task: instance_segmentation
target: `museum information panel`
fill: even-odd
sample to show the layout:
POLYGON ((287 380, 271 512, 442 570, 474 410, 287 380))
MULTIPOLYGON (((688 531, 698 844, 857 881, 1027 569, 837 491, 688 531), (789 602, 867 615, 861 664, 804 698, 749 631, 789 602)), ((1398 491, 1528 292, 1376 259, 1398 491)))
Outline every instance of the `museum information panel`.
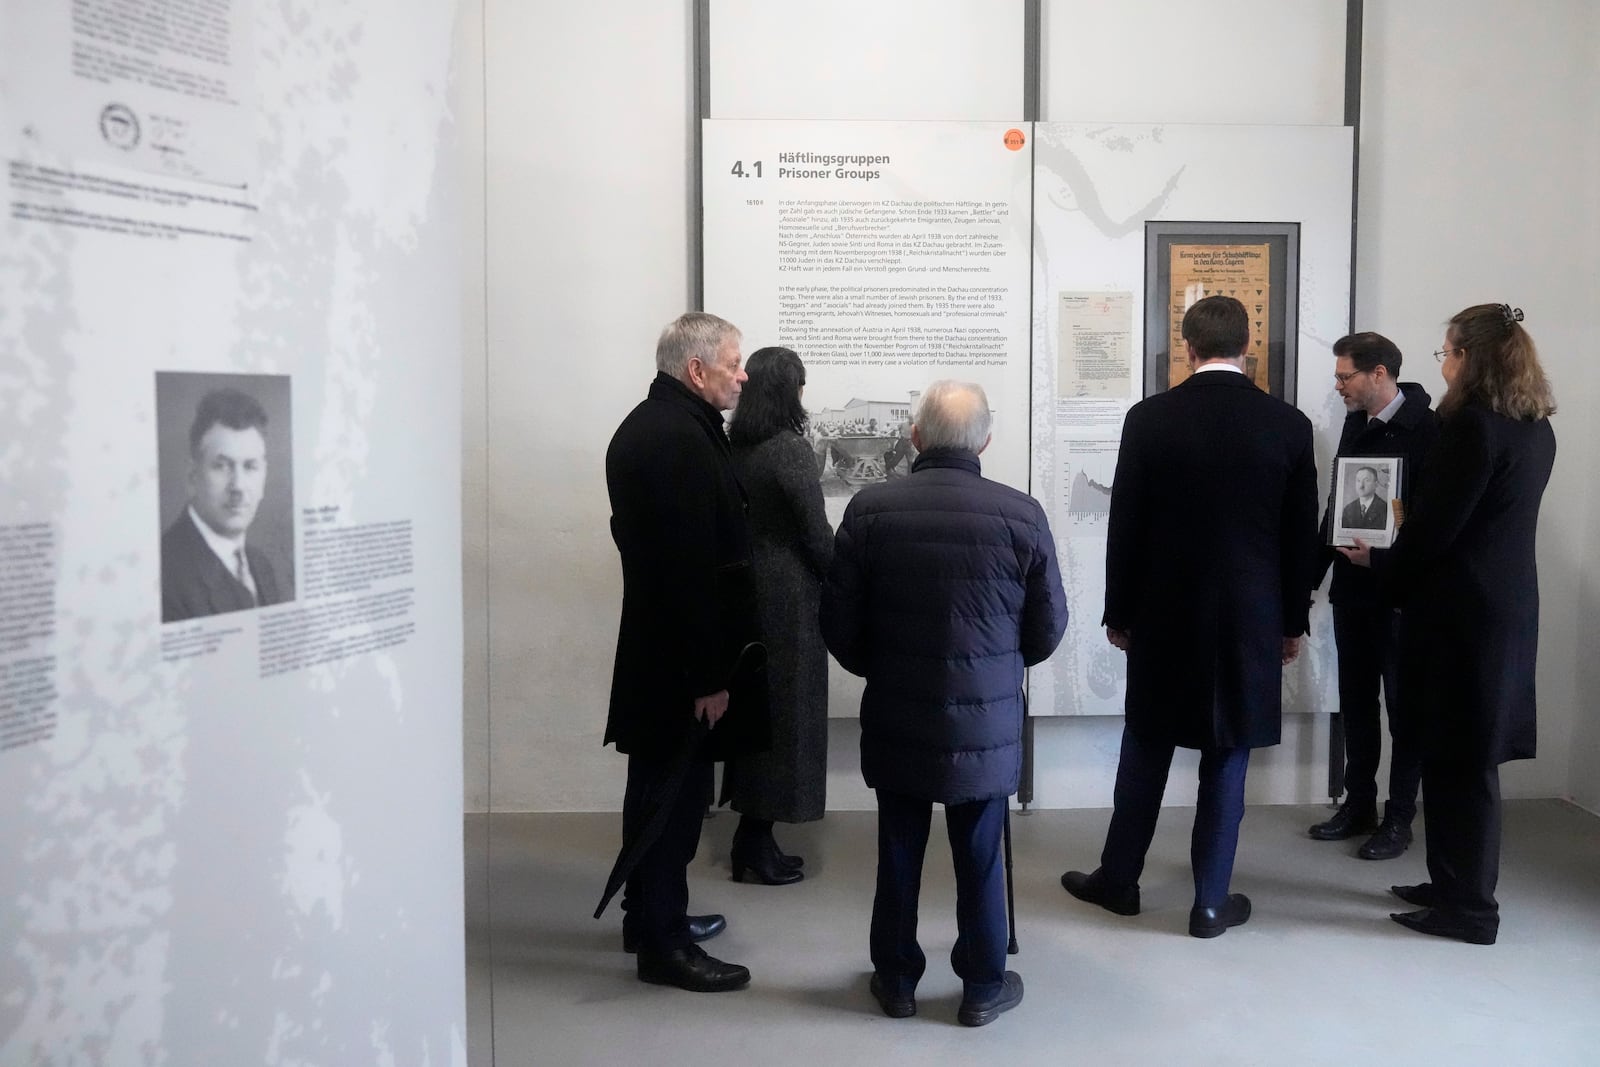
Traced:
POLYGON ((29 33, 27 49, 0 33, 0 144, 9 212, 0 222, 0 848, 0 1063, 465 1063, 461 855, 460 316, 456 295, 460 209, 445 96, 455 6, 438 0, 293 9, 214 0, 205 3, 0 0, 0 24, 29 33))
MULTIPOLYGON (((1033 268, 1032 487, 1049 514, 1058 545, 1071 618, 1067 635, 1052 659, 1030 672, 1030 711, 1036 715, 1121 715, 1126 688, 1126 656, 1107 642, 1103 627, 1107 522, 1122 422, 1136 400, 1182 382, 1190 374, 1179 331, 1184 311, 1198 299, 1217 294, 1239 298, 1252 316, 1246 370, 1262 388, 1302 408, 1317 427, 1319 468, 1326 472, 1344 412, 1333 390, 1331 344, 1345 333, 1349 316, 1351 136, 1346 128, 1038 123, 1034 127, 1033 268)), ((1332 625, 1319 608, 1304 655, 1286 671, 1285 709, 1304 713, 1336 709, 1332 625)))
MULTIPOLYGON (((807 367, 804 400, 830 524, 837 525, 853 493, 909 473, 916 454, 908 436, 921 391, 933 380, 952 378, 982 384, 993 411, 993 441, 982 457, 983 474, 1026 491, 1029 477, 1029 272, 1031 149, 1022 124, 819 122, 707 120, 703 140, 705 308, 742 328, 745 354, 773 344, 795 349, 807 367)), ((859 683, 833 666, 829 714, 848 718, 858 713, 859 683)))

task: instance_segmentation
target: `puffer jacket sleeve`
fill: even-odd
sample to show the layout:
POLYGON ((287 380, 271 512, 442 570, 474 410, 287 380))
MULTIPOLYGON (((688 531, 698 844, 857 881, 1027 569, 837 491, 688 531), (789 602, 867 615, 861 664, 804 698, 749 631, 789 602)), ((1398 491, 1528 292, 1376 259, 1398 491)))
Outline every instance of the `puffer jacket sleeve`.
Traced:
POLYGON ((1020 630, 1022 653, 1025 665, 1030 667, 1048 658, 1054 651, 1063 637, 1068 621, 1068 610, 1053 537, 1043 510, 1035 504, 1037 512, 1031 562, 1027 569, 1025 583, 1025 598, 1020 630))
POLYGON ((833 556, 823 587, 820 616, 821 629, 826 646, 843 668, 853 674, 864 677, 869 661, 866 628, 867 609, 862 554, 864 549, 853 507, 848 508, 835 537, 833 556))

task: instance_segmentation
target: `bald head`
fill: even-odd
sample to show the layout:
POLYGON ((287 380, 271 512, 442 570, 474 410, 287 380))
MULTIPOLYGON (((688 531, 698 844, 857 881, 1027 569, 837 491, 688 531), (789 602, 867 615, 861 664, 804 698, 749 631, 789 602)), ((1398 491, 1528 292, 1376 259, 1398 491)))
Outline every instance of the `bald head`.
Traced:
POLYGON ((991 413, 983 387, 973 383, 941 380, 931 384, 922 396, 913 429, 914 443, 919 451, 941 448, 951 448, 981 453, 989 442, 991 429, 991 413))

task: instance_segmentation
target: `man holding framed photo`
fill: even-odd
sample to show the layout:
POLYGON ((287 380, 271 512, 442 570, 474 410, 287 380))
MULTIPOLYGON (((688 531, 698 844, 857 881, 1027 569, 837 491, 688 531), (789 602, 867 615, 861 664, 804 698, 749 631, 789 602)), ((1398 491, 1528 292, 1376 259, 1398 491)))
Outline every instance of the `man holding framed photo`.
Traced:
POLYGON ((1395 859, 1410 846, 1421 772, 1420 756, 1405 731, 1396 728, 1398 673, 1398 614, 1382 601, 1373 570, 1354 566, 1333 545, 1348 543, 1339 531, 1390 529, 1388 494, 1405 503, 1439 431, 1429 395, 1420 384, 1397 381, 1403 357, 1396 344, 1378 333, 1366 332, 1343 337, 1334 344, 1335 386, 1347 409, 1321 534, 1328 546, 1317 586, 1332 566, 1329 598, 1333 608, 1340 706, 1345 728, 1345 799, 1333 817, 1308 829, 1316 840, 1343 840, 1359 835, 1371 835, 1357 852, 1364 860, 1395 859), (1379 689, 1388 712, 1392 748, 1388 799, 1380 825, 1377 815, 1377 774, 1381 751, 1379 689), (1340 473, 1353 463, 1355 498, 1339 506, 1340 473), (1380 468, 1394 472, 1386 494, 1378 492, 1380 468), (1360 463, 1359 457, 1385 457, 1387 462, 1360 463))

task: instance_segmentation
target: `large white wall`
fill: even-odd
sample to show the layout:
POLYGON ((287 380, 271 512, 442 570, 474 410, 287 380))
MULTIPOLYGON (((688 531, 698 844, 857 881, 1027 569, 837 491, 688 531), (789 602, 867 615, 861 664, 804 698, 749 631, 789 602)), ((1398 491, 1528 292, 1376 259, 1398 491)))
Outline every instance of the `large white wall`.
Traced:
POLYGON ((487 113, 487 267, 484 500, 466 506, 486 514, 489 727, 468 734, 492 733, 490 760, 495 810, 601 810, 620 806, 622 762, 601 745, 620 597, 620 570, 610 538, 603 461, 610 434, 654 378, 654 341, 661 327, 687 308, 690 272, 691 5, 630 0, 555 5, 489 0, 484 4, 487 113))
MULTIPOLYGON (((467 426, 486 425, 483 479, 467 488, 468 550, 474 506, 488 515, 485 557, 467 564, 481 569, 487 587, 488 680, 468 678, 469 739, 491 732, 495 810, 609 810, 620 804, 622 762, 600 746, 621 585, 609 536, 602 464, 608 436, 649 382, 654 334, 690 300, 692 2, 665 5, 638 0, 544 8, 487 0, 487 402, 469 393, 467 426)), ((1546 609, 1542 670, 1544 757, 1507 773, 1509 795, 1585 795, 1600 803, 1600 732, 1574 711, 1600 695, 1600 677, 1577 635, 1600 614, 1582 563, 1598 563, 1593 495, 1576 460, 1600 442, 1581 417, 1600 393, 1577 330, 1598 270, 1594 195, 1600 170, 1596 13, 1582 0, 1564 0, 1539 24, 1505 32, 1514 7, 1496 0, 1419 0, 1405 5, 1367 5, 1366 125, 1363 132, 1357 326, 1390 332, 1414 358, 1410 373, 1434 386, 1438 324, 1464 304, 1489 299, 1520 302, 1555 376, 1566 416, 1556 423, 1563 448, 1540 532, 1546 609), (1495 128, 1467 136, 1476 116, 1488 114, 1495 128)), ((1227 0, 1191 17, 1165 3, 1061 0, 1045 5, 1042 120, 1334 123, 1341 121, 1345 3, 1227 0)), ((976 0, 810 5, 806 17, 748 0, 712 2, 712 116, 923 118, 950 83, 963 86, 964 118, 1021 116, 1021 23, 976 0), (895 51, 894 20, 912 20, 916 47, 895 51), (905 92, 914 78, 927 79, 928 93, 905 92)), ((1042 720, 1037 727, 1037 804, 1046 807, 1108 806, 1121 720, 1042 720)), ((1254 758, 1248 796, 1254 802, 1312 802, 1325 793, 1327 719, 1290 716, 1283 744, 1254 758)), ((870 806, 858 777, 854 722, 832 724, 830 807, 870 806)), ((1190 776, 1175 772, 1170 803, 1191 801, 1190 776)), ((481 783, 469 786, 469 811, 489 795, 481 783)))
POLYGON ((1441 346, 1444 320, 1468 304, 1493 301, 1521 305, 1557 393, 1558 460, 1542 507, 1539 544, 1541 606, 1539 759, 1507 765, 1502 776, 1506 795, 1561 796, 1581 777, 1593 782, 1596 759, 1573 760, 1576 724, 1588 720, 1599 692, 1587 661, 1595 655, 1593 632, 1582 627, 1581 595, 1587 566, 1600 563, 1594 536, 1595 491, 1592 461, 1600 441, 1592 420, 1596 401, 1594 295, 1600 288, 1600 208, 1595 109, 1600 90, 1595 61, 1600 34, 1600 9, 1583 0, 1543 5, 1538 18, 1510 19, 1514 7, 1496 0, 1367 5, 1367 42, 1356 309, 1358 326, 1386 331, 1414 361, 1409 375, 1431 387, 1442 384, 1426 353, 1441 346))

